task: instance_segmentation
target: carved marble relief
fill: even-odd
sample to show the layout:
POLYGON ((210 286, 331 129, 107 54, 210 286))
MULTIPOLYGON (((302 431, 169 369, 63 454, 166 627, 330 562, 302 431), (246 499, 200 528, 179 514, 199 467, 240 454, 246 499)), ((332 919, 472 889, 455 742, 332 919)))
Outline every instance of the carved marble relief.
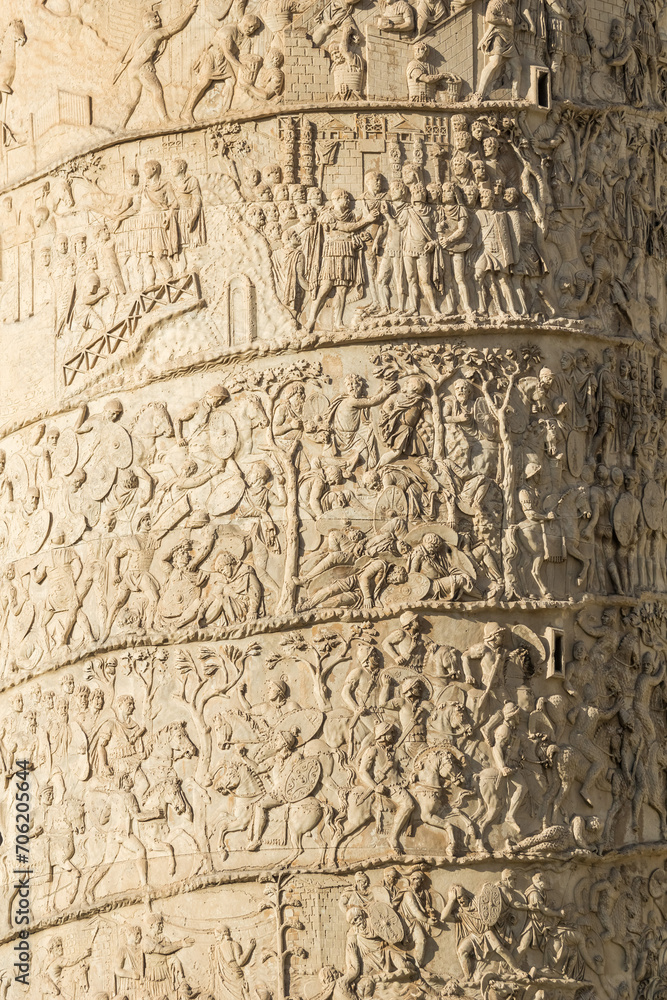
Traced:
POLYGON ((667 404, 665 358, 667 299, 667 16, 654 0, 329 0, 6 0, 0 15, 0 755, 0 1000, 660 1000, 667 989, 667 404))

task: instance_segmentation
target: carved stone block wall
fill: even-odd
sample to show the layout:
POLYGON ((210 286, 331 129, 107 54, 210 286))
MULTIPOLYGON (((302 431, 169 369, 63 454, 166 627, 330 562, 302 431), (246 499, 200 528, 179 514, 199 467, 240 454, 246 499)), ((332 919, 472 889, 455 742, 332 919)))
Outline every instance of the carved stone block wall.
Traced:
POLYGON ((116 0, 6 0, 0 18, 0 751, 5 789, 0 805, 0 1000, 442 1000, 660 1000, 667 989, 667 395, 665 390, 667 162, 665 11, 651 0, 472 0, 216 0, 127 3, 116 0))

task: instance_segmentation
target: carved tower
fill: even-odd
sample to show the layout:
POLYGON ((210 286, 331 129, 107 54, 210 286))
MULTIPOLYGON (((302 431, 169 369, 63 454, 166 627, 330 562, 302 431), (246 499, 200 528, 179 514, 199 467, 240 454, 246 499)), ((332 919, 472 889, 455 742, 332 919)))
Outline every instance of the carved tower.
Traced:
POLYGON ((1 809, 0 997, 4 1000, 438 1000, 660 1000, 667 990, 667 779, 667 397, 664 384, 667 290, 667 10, 658 0, 56 0, 5 0, 0 17, 0 749, 5 788, 1 809))

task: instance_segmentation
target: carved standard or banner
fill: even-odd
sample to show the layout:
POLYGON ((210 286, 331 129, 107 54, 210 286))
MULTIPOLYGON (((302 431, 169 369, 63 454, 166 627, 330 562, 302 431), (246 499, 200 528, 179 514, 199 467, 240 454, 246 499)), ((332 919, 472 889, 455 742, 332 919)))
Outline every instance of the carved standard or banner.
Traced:
POLYGON ((664 1000, 667 979, 667 9, 649 0, 330 0, 4 0, 0 17, 0 753, 5 782, 0 807, 0 1000, 664 1000))

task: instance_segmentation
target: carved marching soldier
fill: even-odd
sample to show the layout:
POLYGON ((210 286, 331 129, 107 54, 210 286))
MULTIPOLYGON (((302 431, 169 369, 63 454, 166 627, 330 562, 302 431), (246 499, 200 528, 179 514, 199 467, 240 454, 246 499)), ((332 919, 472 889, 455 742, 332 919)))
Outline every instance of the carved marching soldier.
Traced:
POLYGON ((439 315, 435 300, 435 285, 441 284, 442 278, 441 252, 435 229, 436 213, 433 206, 427 204, 427 193, 423 184, 417 183, 411 187, 411 202, 403 209, 401 217, 403 262, 408 286, 408 300, 407 315, 419 315, 419 297, 425 299, 432 316, 439 315))
POLYGON ((496 925, 505 911, 499 893, 496 899, 492 899, 493 905, 480 910, 473 895, 460 884, 455 884, 450 887, 445 907, 440 916, 441 923, 452 922, 456 924, 456 951, 465 981, 470 982, 473 978, 478 961, 489 954, 496 954, 517 977, 525 979, 526 975, 512 956, 507 943, 500 937, 496 925))
POLYGON ((518 14, 514 0, 490 0, 485 13, 486 30, 478 46, 479 50, 487 54, 487 61, 481 74, 477 92, 475 96, 478 101, 486 100, 496 86, 498 78, 504 70, 508 70, 512 81, 512 100, 518 100, 520 91, 522 72, 522 63, 515 42, 515 27, 518 14))
POLYGON ((451 261, 452 272, 445 277, 445 285, 447 292, 444 315, 455 314, 459 305, 468 316, 474 312, 466 275, 467 253, 472 249, 471 217, 469 209, 459 202, 455 185, 451 183, 444 183, 441 196, 443 207, 442 223, 438 227, 439 232, 438 239, 441 246, 451 261))
POLYGON ((161 997, 173 984, 178 1000, 193 1000, 196 995, 187 982, 182 963, 176 953, 195 944, 194 938, 188 937, 171 941, 166 938, 164 932, 164 917, 158 913, 152 913, 149 918, 147 933, 144 938, 144 949, 145 978, 154 996, 161 997))
POLYGON ((388 807, 394 814, 392 825, 387 834, 387 840, 390 848, 398 853, 404 853, 400 838, 406 829, 415 806, 414 800, 407 790, 398 764, 395 759, 396 730, 392 722, 381 722, 374 727, 372 743, 361 753, 357 766, 359 785, 367 790, 354 796, 354 804, 358 808, 364 798, 370 798, 369 821, 371 817, 375 820, 376 834, 382 830, 382 812, 388 807))
POLYGON ((571 710, 568 717, 572 724, 570 739, 572 746, 580 751, 589 764, 588 770, 580 789, 581 798, 593 807, 592 795, 601 777, 606 777, 611 765, 610 758, 596 738, 599 728, 614 718, 622 706, 622 701, 616 701, 609 709, 603 710, 595 704, 595 689, 591 684, 585 684, 582 693, 582 700, 577 708, 571 710))
POLYGON ((141 886, 148 886, 148 864, 146 847, 140 837, 138 824, 162 818, 161 810, 142 811, 134 791, 134 778, 130 772, 125 772, 119 779, 118 788, 110 787, 107 792, 108 798, 99 821, 107 834, 103 861, 94 869, 90 871, 85 889, 85 899, 92 906, 95 902, 95 889, 112 868, 122 848, 128 851, 134 858, 141 886))
MULTIPOLYGON (((330 293, 335 290, 333 317, 334 330, 342 328, 345 305, 350 291, 355 288, 360 297, 364 283, 361 261, 359 254, 365 240, 359 233, 380 218, 378 212, 357 217, 352 208, 352 196, 345 190, 339 188, 332 191, 331 206, 323 210, 319 219, 324 231, 324 244, 317 296, 313 302, 306 329, 311 333, 314 328, 316 319, 330 293)), ((370 240, 370 233, 366 238, 370 240)))
POLYGON ((480 207, 476 213, 481 231, 482 251, 475 266, 475 276, 481 286, 483 311, 487 310, 486 294, 489 293, 497 314, 504 315, 508 312, 516 316, 509 276, 511 265, 515 262, 507 214, 495 208, 496 195, 492 189, 482 187, 479 193, 480 207), (504 297, 504 304, 501 300, 500 290, 504 297))
POLYGON ((152 522, 151 515, 147 512, 139 516, 135 534, 118 538, 112 553, 113 579, 115 598, 108 616, 104 632, 104 638, 108 637, 118 614, 125 605, 133 593, 140 593, 144 599, 143 620, 145 629, 152 629, 160 592, 159 585, 151 570, 154 557, 164 533, 155 533, 151 530, 152 522), (121 563, 124 559, 128 559, 124 571, 120 573, 121 563))
POLYGON ((210 575, 199 568, 211 552, 216 539, 216 527, 211 527, 207 530, 200 533, 198 542, 194 544, 189 540, 180 541, 169 554, 165 555, 163 563, 170 564, 170 571, 166 581, 161 588, 161 592, 156 607, 154 627, 168 632, 198 621, 202 605, 203 589, 210 575))
POLYGON ((34 573, 35 581, 39 584, 46 580, 48 589, 39 623, 45 650, 51 651, 51 641, 46 627, 57 613, 63 615, 61 645, 68 645, 74 627, 77 623, 82 633, 81 642, 94 640, 89 620, 83 609, 81 599, 77 590, 77 582, 82 572, 82 563, 74 547, 66 545, 64 532, 58 531, 51 537, 52 546, 47 559, 39 564, 34 573))
POLYGON ((395 308, 401 313, 405 307, 404 275, 402 247, 403 214, 409 198, 409 189, 402 180, 392 180, 389 186, 389 199, 387 203, 384 217, 386 230, 377 277, 377 293, 381 308, 381 315, 390 312, 390 288, 395 308))
POLYGON ((179 248, 183 256, 184 269, 188 268, 187 249, 196 250, 207 243, 207 234, 203 206, 203 198, 199 181, 193 175, 188 172, 188 163, 182 159, 177 159, 173 165, 173 175, 172 186, 178 207, 177 218, 179 233, 179 248))

